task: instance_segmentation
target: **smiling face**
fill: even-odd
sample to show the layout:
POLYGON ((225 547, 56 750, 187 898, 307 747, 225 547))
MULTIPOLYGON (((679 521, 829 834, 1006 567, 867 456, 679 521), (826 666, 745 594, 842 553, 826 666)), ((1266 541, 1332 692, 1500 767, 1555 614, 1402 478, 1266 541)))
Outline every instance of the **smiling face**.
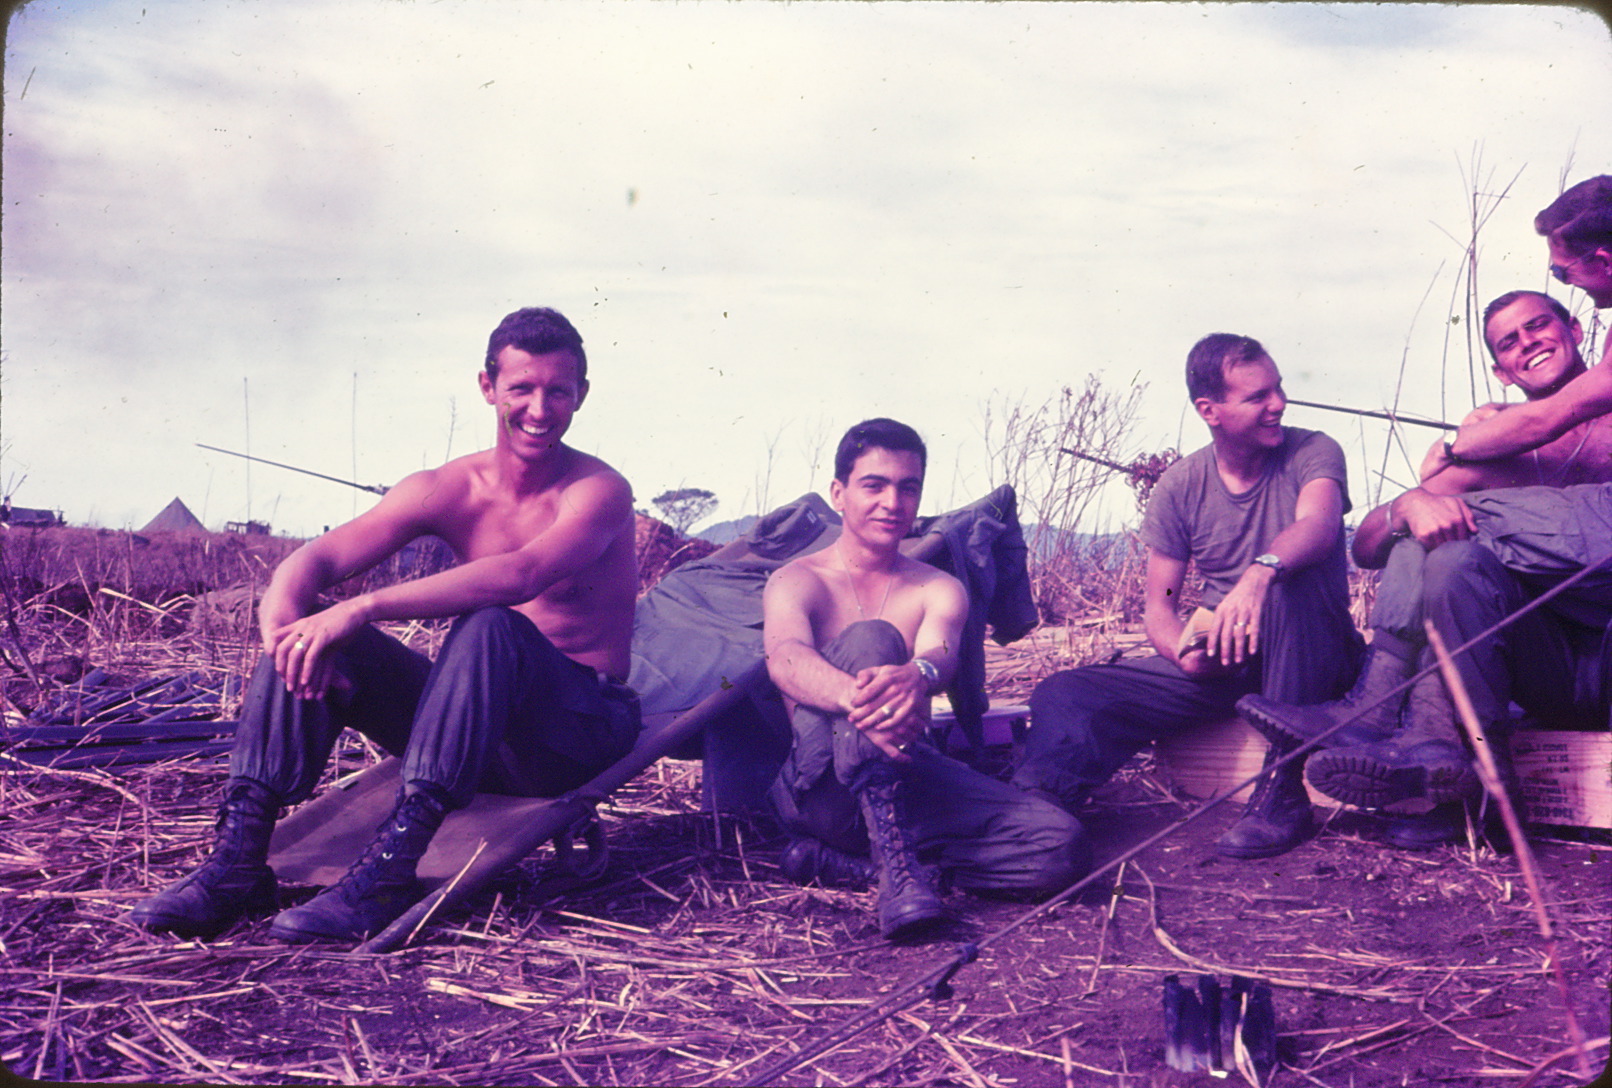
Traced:
POLYGON ((876 548, 895 548, 914 524, 921 498, 924 466, 917 452, 872 446, 856 458, 845 482, 835 479, 830 486, 830 503, 842 515, 844 532, 876 548))
POLYGON ((1524 295, 1491 315, 1485 328, 1485 337, 1494 355, 1494 373, 1503 384, 1517 386, 1529 400, 1551 395, 1585 368, 1579 349, 1583 331, 1577 321, 1564 322, 1545 299, 1537 295, 1524 295))
POLYGON ((1225 369, 1225 399, 1198 398, 1194 403, 1201 417, 1231 446, 1252 449, 1273 449, 1281 445, 1283 438, 1281 420, 1287 402, 1281 384, 1281 376, 1274 363, 1267 355, 1235 364, 1225 369))
POLYGON ((497 357, 497 378, 491 378, 484 370, 479 377, 484 398, 497 409, 499 424, 499 446, 526 460, 540 459, 559 446, 587 392, 587 383, 579 379, 577 362, 571 351, 563 350, 535 355, 511 346, 503 348, 497 357))

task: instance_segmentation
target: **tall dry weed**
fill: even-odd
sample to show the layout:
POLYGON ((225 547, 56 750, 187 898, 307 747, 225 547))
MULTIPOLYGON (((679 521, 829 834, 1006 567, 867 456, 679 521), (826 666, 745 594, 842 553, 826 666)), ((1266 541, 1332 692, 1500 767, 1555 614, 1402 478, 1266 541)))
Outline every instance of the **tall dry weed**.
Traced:
POLYGON ((1140 544, 1129 531, 1111 531, 1097 521, 1101 493, 1120 475, 1131 481, 1142 500, 1175 452, 1137 457, 1130 436, 1145 386, 1136 385, 1122 391, 1107 389, 1094 374, 1078 389, 1067 386, 1042 402, 991 402, 984 411, 983 432, 994 485, 1008 483, 1016 490, 1028 548, 1032 588, 1043 622, 1062 624, 1076 619, 1109 617, 1116 622, 1134 622, 1140 616, 1143 562, 1140 544))

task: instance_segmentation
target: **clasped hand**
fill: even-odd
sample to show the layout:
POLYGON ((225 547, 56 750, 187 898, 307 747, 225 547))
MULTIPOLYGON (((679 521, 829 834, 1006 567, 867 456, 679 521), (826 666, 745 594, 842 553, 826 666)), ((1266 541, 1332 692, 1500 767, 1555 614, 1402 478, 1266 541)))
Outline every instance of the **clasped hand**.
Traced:
POLYGON ((888 756, 897 762, 911 762, 906 749, 921 733, 926 723, 921 711, 927 697, 927 685, 917 667, 910 664, 878 666, 862 669, 854 677, 854 691, 848 716, 849 721, 888 756))
POLYGON ((1428 551, 1444 543, 1468 538, 1476 532, 1476 522, 1467 504, 1460 497, 1431 494, 1421 489, 1415 489, 1402 495, 1394 501, 1392 511, 1402 519, 1406 530, 1428 551))

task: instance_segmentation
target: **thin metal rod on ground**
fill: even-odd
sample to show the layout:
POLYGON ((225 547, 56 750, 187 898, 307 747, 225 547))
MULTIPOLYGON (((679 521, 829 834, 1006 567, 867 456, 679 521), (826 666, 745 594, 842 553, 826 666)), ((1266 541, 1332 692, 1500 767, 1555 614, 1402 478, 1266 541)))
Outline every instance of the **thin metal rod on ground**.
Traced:
MULTIPOLYGON (((1172 824, 1106 862, 1049 899, 1027 911, 979 941, 963 945, 948 960, 888 992, 883 999, 800 1050, 766 1069, 744 1084, 755 1088, 775 1082, 777 1078, 811 1061, 922 1000, 926 992, 944 987, 959 969, 978 958, 978 952, 1068 899, 1110 870, 1125 863, 1205 815, 1260 778, 1297 759, 1305 758, 1339 730, 1407 692, 1416 682, 1440 667, 1436 662, 1425 667, 1375 701, 1361 707, 1316 736, 1225 791, 1208 800, 1172 824)), ((1451 656, 1461 654, 1538 608, 1612 562, 1611 552, 1596 563, 1587 565, 1452 651, 1451 656)))

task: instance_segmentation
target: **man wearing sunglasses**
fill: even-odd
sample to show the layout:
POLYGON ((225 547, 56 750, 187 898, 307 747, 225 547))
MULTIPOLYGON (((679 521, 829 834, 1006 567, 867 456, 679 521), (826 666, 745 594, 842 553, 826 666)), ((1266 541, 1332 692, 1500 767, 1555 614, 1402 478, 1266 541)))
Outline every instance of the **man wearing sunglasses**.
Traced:
MULTIPOLYGON (((1404 709, 1388 694, 1431 660, 1419 643, 1422 618, 1430 618, 1452 648, 1478 638, 1493 625, 1587 566, 1605 563, 1612 538, 1612 352, 1588 368, 1577 352, 1581 329, 1562 306, 1534 292, 1515 292, 1492 302, 1485 315, 1485 335, 1501 382, 1524 390, 1524 404, 1480 408, 1467 418, 1453 440, 1435 445, 1422 467, 1422 485, 1367 515, 1355 537, 1354 554, 1361 567, 1386 566, 1373 617, 1373 648, 1354 690, 1337 703, 1297 708, 1250 696, 1238 708, 1260 731, 1286 742, 1309 740, 1342 723, 1309 762, 1306 775, 1317 790, 1352 804, 1377 808, 1414 799, 1435 806, 1429 814, 1392 823, 1388 841, 1406 847, 1431 846, 1457 838, 1465 825, 1462 808, 1479 789, 1446 692, 1435 672, 1413 685, 1404 709)), ((1494 727, 1513 700, 1535 713, 1605 729, 1612 679, 1606 649, 1612 622, 1612 570, 1596 571, 1541 608, 1480 641, 1456 662, 1481 724, 1494 727)), ((1612 177, 1600 176, 1570 188, 1536 217, 1535 228, 1548 239, 1554 276, 1585 291, 1599 309, 1612 305, 1612 177)))
MULTIPOLYGON (((1599 363, 1563 387, 1559 394, 1464 424, 1444 450, 1455 463, 1493 460, 1532 450, 1568 432, 1580 423, 1612 412, 1612 350, 1605 350, 1599 363)), ((1535 218, 1535 230, 1547 239, 1551 274, 1560 282, 1584 290, 1598 310, 1612 307, 1612 175, 1600 175, 1569 188, 1535 218)))

